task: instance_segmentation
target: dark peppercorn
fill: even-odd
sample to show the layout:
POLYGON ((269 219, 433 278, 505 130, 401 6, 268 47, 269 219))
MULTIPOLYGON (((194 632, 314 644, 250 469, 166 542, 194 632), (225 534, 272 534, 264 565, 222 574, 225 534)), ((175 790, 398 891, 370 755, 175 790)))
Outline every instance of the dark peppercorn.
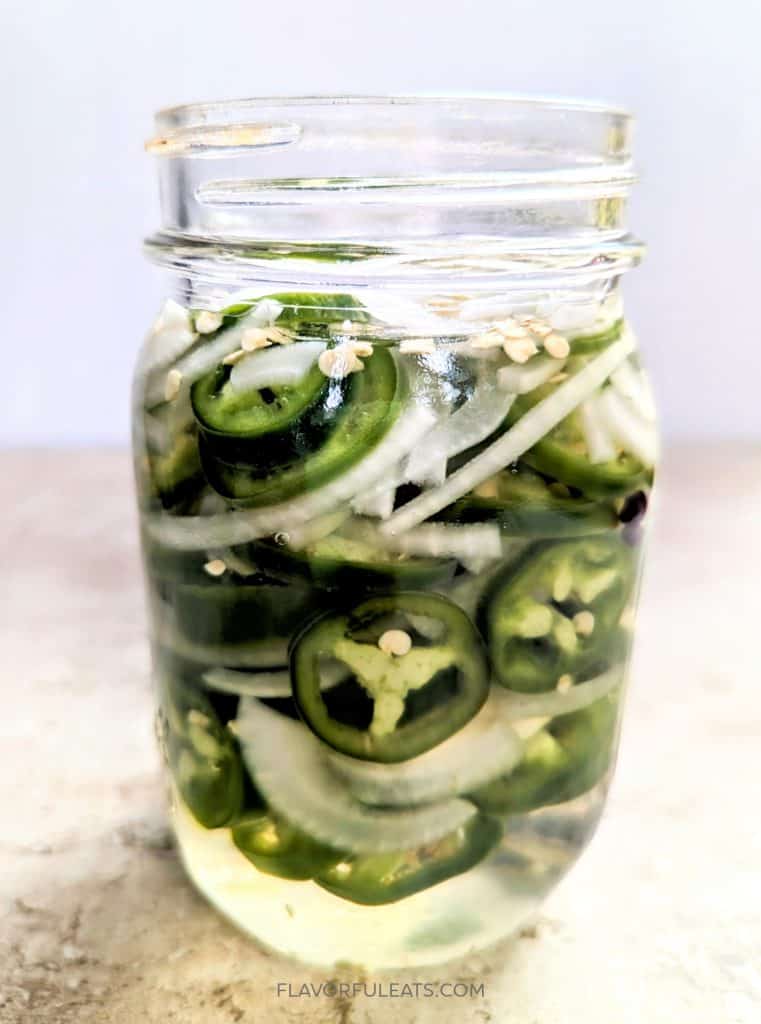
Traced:
POLYGON ((622 507, 619 513, 619 520, 623 523, 633 523, 642 518, 645 514, 648 504, 648 500, 644 491, 637 491, 626 498, 622 507))

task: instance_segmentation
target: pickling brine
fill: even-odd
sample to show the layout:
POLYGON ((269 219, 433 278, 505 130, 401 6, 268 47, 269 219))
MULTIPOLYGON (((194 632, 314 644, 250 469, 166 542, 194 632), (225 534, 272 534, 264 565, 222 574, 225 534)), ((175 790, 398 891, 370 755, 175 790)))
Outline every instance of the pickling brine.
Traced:
POLYGON ((521 925, 578 855, 596 826, 614 763, 657 444, 653 400, 632 328, 622 311, 618 275, 596 271, 581 283, 539 288, 505 275, 469 288, 471 267, 414 290, 373 278, 371 288, 359 282, 356 264, 383 269, 384 251, 283 253, 273 243, 270 257, 294 283, 277 288, 278 277, 225 290, 193 284, 164 304, 141 352, 135 387, 135 454, 155 672, 159 695, 158 732, 167 767, 177 841, 190 877, 221 911, 265 944, 309 962, 389 966, 437 962, 493 942, 521 925), (330 262, 341 283, 303 279, 327 276, 330 262))

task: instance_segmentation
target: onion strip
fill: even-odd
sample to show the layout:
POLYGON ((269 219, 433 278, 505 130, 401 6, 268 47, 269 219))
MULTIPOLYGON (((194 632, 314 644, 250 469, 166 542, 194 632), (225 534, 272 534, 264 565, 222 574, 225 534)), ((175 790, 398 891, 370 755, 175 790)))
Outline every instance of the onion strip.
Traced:
POLYGON ((498 429, 507 415, 514 399, 514 395, 507 395, 490 381, 480 383, 470 398, 454 412, 437 425, 426 435, 425 444, 417 446, 410 455, 404 470, 404 481, 422 485, 442 485, 446 475, 446 464, 448 459, 482 442, 498 429))
POLYGON ((416 526, 469 492, 521 456, 555 427, 604 382, 615 368, 634 350, 635 342, 632 332, 625 330, 621 338, 614 342, 576 374, 558 386, 553 394, 543 399, 530 409, 500 438, 450 476, 442 486, 424 493, 400 508, 379 529, 389 536, 416 526))
POLYGON ((402 412, 385 437, 360 461, 344 473, 321 487, 291 500, 255 509, 241 509, 214 516, 172 516, 159 512, 147 521, 148 534, 156 541, 177 550, 194 550, 233 546, 281 532, 288 532, 304 527, 317 517, 336 509, 382 477, 416 444, 421 433, 429 428, 434 415, 426 409, 414 405, 402 412))
POLYGON ((627 361, 620 366, 611 376, 611 383, 620 394, 631 402, 638 415, 650 422, 656 421, 656 412, 649 386, 644 372, 636 369, 627 361))
POLYGON ((430 523, 420 525, 400 535, 379 538, 380 542, 389 549, 408 555, 431 557, 454 557, 462 559, 478 558, 488 561, 502 557, 502 538, 499 526, 493 523, 480 523, 469 525, 458 525, 442 523, 430 523))
POLYGON ((250 696, 258 698, 279 698, 292 696, 290 673, 288 669, 273 671, 249 672, 224 668, 214 668, 205 672, 203 676, 204 684, 212 690, 238 696, 250 696))
MULTIPOLYGON (((239 696, 249 696, 259 698, 283 698, 292 696, 291 678, 289 669, 270 671, 249 672, 224 668, 214 668, 204 673, 203 679, 206 686, 217 691, 239 696)), ((336 685, 347 677, 349 670, 342 664, 337 663, 326 667, 321 676, 321 689, 326 690, 336 685)))
POLYGON ((230 377, 230 385, 233 391, 240 392, 259 390, 269 387, 295 385, 299 383, 309 371, 327 346, 325 342, 315 341, 305 341, 285 348, 280 346, 265 349, 254 352, 242 359, 233 367, 230 377))
POLYGON ((582 709, 607 695, 624 681, 624 665, 618 665, 602 674, 587 681, 579 683, 563 693, 554 690, 540 693, 524 693, 502 689, 502 708, 507 720, 513 722, 538 717, 552 717, 569 713, 582 709))
POLYGON ((172 299, 168 299, 164 304, 146 339, 139 363, 138 374, 144 377, 169 366, 187 352, 197 339, 192 327, 189 310, 172 299))
POLYGON ((504 693, 493 687, 490 696, 474 718, 455 734, 422 755, 397 764, 379 764, 359 760, 333 751, 328 755, 332 767, 349 786, 353 794, 363 802, 371 805, 406 806, 426 803, 470 791, 508 773, 521 760, 523 744, 503 713, 504 693))
POLYGON ((476 813, 476 807, 467 801, 455 798, 409 810, 383 810, 367 807, 355 798, 346 784, 330 767, 320 741, 302 724, 274 711, 253 698, 242 697, 234 730, 239 740, 245 763, 257 787, 273 810, 296 828, 329 845, 355 853, 376 853, 415 848, 438 840, 466 824, 476 813))
POLYGON ((641 418, 629 401, 613 388, 606 388, 597 401, 602 420, 609 433, 620 446, 638 458, 646 467, 653 467, 657 458, 657 437, 654 426, 641 418))
POLYGON ((565 360, 539 354, 523 365, 513 363, 497 370, 497 380, 499 388, 507 392, 520 395, 528 393, 547 382, 557 373, 561 371, 565 364, 565 360))
POLYGON ((602 419, 598 404, 600 396, 591 396, 580 407, 582 429, 589 459, 592 464, 598 464, 610 461, 616 458, 617 450, 602 419))
MULTIPOLYGON (((265 326, 270 322, 271 310, 268 304, 260 303, 238 319, 236 323, 224 328, 211 340, 198 347, 194 348, 176 362, 173 367, 181 374, 183 390, 188 390, 193 383, 212 370, 228 355, 240 348, 243 333, 252 326, 265 326)), ((145 408, 151 408, 164 402, 165 377, 163 373, 148 384, 145 400, 145 408)))

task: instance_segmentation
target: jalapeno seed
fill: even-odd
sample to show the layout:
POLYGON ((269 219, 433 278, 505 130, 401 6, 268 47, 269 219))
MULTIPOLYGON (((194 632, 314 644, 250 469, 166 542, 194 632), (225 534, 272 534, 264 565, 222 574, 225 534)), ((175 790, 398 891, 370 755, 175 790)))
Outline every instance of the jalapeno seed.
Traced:
POLYGON ((393 629, 383 633, 379 639, 378 646, 380 650, 389 655, 400 656, 406 655, 411 649, 412 645, 412 641, 410 636, 406 631, 393 629))
POLYGON ((269 338, 265 329, 254 327, 246 330, 241 337, 241 349, 248 354, 263 348, 270 347, 272 343, 269 338))
POLYGON ((173 401, 179 396, 183 378, 182 372, 175 368, 171 368, 167 373, 164 394, 165 400, 169 402, 173 401))
POLYGON ((205 310, 198 313, 195 319, 195 328, 198 333, 203 334, 208 334, 213 333, 221 327, 223 322, 223 318, 221 314, 205 310))

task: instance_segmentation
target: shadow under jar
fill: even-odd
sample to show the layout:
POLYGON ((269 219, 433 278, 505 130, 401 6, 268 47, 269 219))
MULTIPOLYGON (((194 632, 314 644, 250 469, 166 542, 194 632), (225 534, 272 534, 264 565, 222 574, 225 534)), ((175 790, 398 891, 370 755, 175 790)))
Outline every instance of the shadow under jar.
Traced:
POLYGON ((164 226, 147 242, 148 257, 171 274, 171 291, 141 351, 134 395, 134 443, 162 746, 171 783, 174 827, 188 875, 216 907, 265 945, 311 963, 351 962, 374 968, 438 963, 492 943, 521 926, 579 855, 598 821, 614 762, 657 441, 651 392, 620 297, 620 275, 638 262, 642 247, 626 233, 626 200, 632 180, 628 115, 589 104, 523 100, 310 98, 197 105, 161 112, 149 150, 158 156, 164 226))

